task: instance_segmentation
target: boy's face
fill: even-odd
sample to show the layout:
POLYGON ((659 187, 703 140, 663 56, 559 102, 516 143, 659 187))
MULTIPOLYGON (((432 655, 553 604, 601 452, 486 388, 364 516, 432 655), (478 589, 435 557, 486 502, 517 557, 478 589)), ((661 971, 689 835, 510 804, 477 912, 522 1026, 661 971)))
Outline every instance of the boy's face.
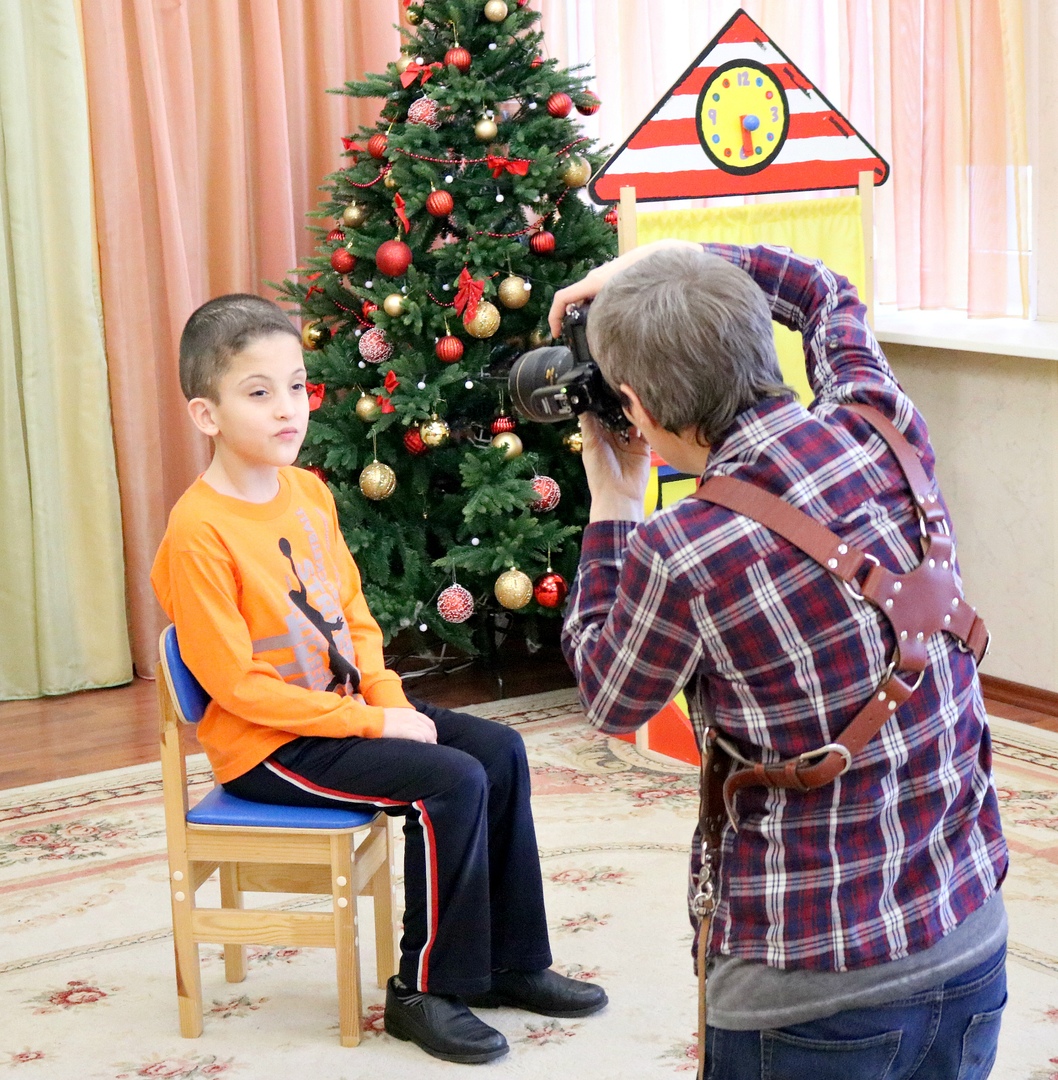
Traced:
POLYGON ((219 382, 217 403, 200 398, 190 403, 192 416, 202 431, 214 438, 218 452, 236 457, 243 466, 287 466, 295 461, 306 433, 309 409, 305 380, 306 376, 300 342, 294 335, 275 333, 256 340, 232 358, 228 369, 219 382))

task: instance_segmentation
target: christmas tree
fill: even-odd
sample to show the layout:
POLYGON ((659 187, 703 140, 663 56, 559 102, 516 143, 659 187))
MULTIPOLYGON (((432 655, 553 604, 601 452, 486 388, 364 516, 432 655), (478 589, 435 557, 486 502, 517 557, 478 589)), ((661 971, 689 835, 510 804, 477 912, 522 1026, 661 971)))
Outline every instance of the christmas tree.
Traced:
POLYGON ((582 74, 543 58, 539 16, 520 0, 431 0, 407 6, 401 56, 382 73, 348 84, 338 92, 384 99, 378 124, 344 140, 349 166, 327 178, 317 253, 281 291, 301 312, 314 407, 302 459, 331 484, 346 539, 362 571, 368 603, 388 640, 403 630, 424 653, 433 635, 472 654, 494 640, 492 629, 514 611, 530 644, 539 639, 538 617, 558 615, 573 573, 588 503, 576 425, 533 424, 515 417, 506 396, 508 369, 526 350, 551 342, 545 318, 554 292, 616 252, 615 214, 600 215, 581 194, 604 155, 577 129, 574 110, 589 116, 601 105, 582 74))

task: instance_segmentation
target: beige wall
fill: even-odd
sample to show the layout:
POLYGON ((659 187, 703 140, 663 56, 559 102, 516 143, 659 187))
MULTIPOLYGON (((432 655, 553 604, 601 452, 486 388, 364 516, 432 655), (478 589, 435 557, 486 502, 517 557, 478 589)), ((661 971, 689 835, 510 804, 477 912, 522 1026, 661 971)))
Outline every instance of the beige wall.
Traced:
POLYGON ((1058 362, 890 344, 883 347, 900 381, 927 419, 938 458, 938 476, 953 517, 959 545, 958 552, 968 599, 977 606, 992 634, 992 648, 981 669, 987 674, 1058 692, 1058 362))

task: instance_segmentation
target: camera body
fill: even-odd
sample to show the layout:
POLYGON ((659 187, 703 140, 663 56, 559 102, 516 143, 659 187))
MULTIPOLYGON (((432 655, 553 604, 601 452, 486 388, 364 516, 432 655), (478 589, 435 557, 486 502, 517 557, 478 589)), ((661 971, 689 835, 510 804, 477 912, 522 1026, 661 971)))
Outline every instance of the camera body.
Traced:
POLYGON ((623 413, 621 396, 608 385, 589 349, 587 339, 588 304, 572 305, 562 321, 562 345, 547 346, 527 352, 516 360, 510 370, 508 385, 511 400, 520 413, 532 421, 543 423, 558 423, 587 412, 595 414, 606 428, 614 432, 626 433, 631 425, 623 413))

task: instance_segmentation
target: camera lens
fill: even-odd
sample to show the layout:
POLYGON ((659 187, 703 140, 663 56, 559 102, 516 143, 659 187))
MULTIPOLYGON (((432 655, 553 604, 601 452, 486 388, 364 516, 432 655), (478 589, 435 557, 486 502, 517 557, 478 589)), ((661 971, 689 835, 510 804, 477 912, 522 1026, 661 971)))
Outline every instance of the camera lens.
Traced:
POLYGON ((526 353, 515 362, 509 373, 509 393, 514 406, 527 418, 536 422, 553 423, 570 419, 572 413, 564 391, 560 388, 550 390, 575 364, 571 350, 564 346, 546 346, 526 353))

